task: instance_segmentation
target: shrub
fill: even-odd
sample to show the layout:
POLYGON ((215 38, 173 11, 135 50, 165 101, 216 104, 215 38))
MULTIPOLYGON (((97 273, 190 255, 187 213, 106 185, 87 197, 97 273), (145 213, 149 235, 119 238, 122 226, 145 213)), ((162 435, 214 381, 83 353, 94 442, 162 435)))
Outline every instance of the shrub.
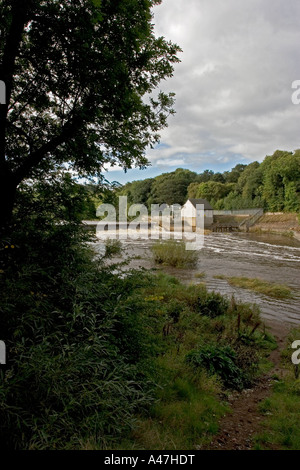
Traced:
POLYGON ((186 250, 186 246, 183 241, 169 240, 168 241, 160 242, 155 243, 151 248, 153 253, 154 259, 156 263, 178 268, 195 267, 197 264, 199 254, 198 251, 186 250))
POLYGON ((228 346, 221 347, 214 345, 210 345, 208 346, 204 346, 187 354, 186 359, 187 363, 197 367, 203 367, 211 374, 218 374, 226 387, 240 389, 243 387, 243 372, 236 364, 236 352, 228 346))
POLYGON ((11 449, 77 449, 90 438, 95 439, 99 448, 104 448, 133 426, 136 413, 150 406, 154 397, 154 386, 149 359, 155 353, 151 337, 152 321, 144 306, 129 298, 133 291, 144 282, 140 274, 130 273, 124 279, 113 273, 101 260, 93 260, 94 255, 85 244, 89 236, 72 218, 60 224, 61 207, 53 206, 52 218, 48 217, 49 204, 42 202, 48 195, 39 193, 39 215, 27 209, 33 204, 33 199, 29 198, 28 205, 23 195, 20 211, 15 214, 15 226, 8 245, 5 239, 0 244, 1 265, 0 282, 1 297, 0 301, 1 337, 6 343, 8 354, 8 365, 0 371, 0 438, 3 445, 11 449))
POLYGON ((118 255, 121 255, 122 251, 122 244, 120 240, 116 239, 107 239, 105 242, 105 256, 108 258, 118 255))
POLYGON ((1 372, 0 393, 0 418, 1 422, 0 437, 3 444, 10 448, 24 449, 79 448, 81 441, 93 435, 100 447, 115 439, 133 425, 135 412, 152 403, 153 393, 147 359, 152 353, 148 332, 151 328, 151 322, 137 303, 127 306, 128 292, 134 290, 138 279, 133 274, 124 281, 91 260, 88 250, 81 247, 67 249, 60 244, 55 253, 52 246, 52 266, 45 267, 41 256, 41 264, 18 264, 17 273, 13 269, 1 277, 0 283, 3 294, 0 305, 0 311, 3 322, 9 358, 7 370, 1 372))
POLYGON ((211 318, 226 314, 228 310, 230 304, 227 298, 218 293, 212 292, 203 291, 197 300, 197 308, 203 315, 207 315, 211 318))

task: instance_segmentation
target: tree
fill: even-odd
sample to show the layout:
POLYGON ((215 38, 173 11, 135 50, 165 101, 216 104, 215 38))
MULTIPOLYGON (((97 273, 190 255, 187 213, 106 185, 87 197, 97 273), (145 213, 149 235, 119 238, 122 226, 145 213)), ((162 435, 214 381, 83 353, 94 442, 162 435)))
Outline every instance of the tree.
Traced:
POLYGON ((134 181, 126 184, 118 191, 118 195, 123 195, 128 197, 128 202, 131 204, 142 204, 147 205, 150 196, 152 185, 155 179, 149 178, 144 180, 134 181))
POLYGON ((278 151, 277 149, 272 156, 267 156, 261 165, 263 173, 263 197, 267 204, 268 209, 272 211, 290 210, 295 211, 299 210, 300 206, 300 187, 299 183, 300 179, 300 154, 299 149, 294 152, 278 151))
POLYGON ((203 182, 207 182, 211 180, 213 178, 214 172, 211 170, 205 169, 207 170, 205 170, 197 176, 197 182, 201 183, 203 182))
POLYGON ((229 171, 225 171, 223 174, 226 183, 236 183, 238 180, 240 176, 247 166, 248 165, 242 164, 237 164, 234 168, 233 167, 229 173, 229 171))
POLYGON ((173 172, 167 173, 157 176, 154 180, 151 191, 151 195, 148 201, 148 204, 152 203, 156 203, 160 204, 164 203, 169 204, 178 204, 183 205, 187 198, 188 193, 187 191, 190 184, 198 178, 196 173, 186 169, 179 168, 173 172))
POLYGON ((167 116, 173 113, 174 94, 159 92, 154 97, 153 93, 162 79, 172 76, 174 63, 178 62, 177 54, 180 48, 161 37, 156 38, 153 29, 151 7, 161 0, 83 0, 79 1, 59 0, 3 0, 0 5, 1 30, 0 41, 0 79, 6 84, 6 104, 0 105, 0 172, 1 224, 7 223, 12 213, 17 187, 26 179, 37 179, 48 172, 66 166, 82 175, 99 175, 104 163, 121 164, 126 170, 134 164, 141 167, 148 165, 144 154, 146 148, 155 144, 159 138, 158 131, 167 125, 167 116))
POLYGON ((250 163, 241 174, 238 180, 236 187, 237 194, 242 197, 245 204, 244 208, 258 207, 262 207, 262 201, 263 175, 262 169, 260 163, 256 161, 250 163))
POLYGON ((219 182, 211 181, 207 181, 209 182, 200 183, 197 190, 196 195, 197 198, 202 198, 207 199, 210 203, 214 205, 218 200, 222 199, 227 196, 230 192, 234 190, 236 184, 230 183, 224 184, 219 182))
POLYGON ((195 198, 197 197, 197 193, 199 185, 199 183, 197 182, 192 182, 188 187, 188 198, 195 198))
POLYGON ((212 178, 212 181, 223 183, 225 183, 225 179, 222 173, 218 172, 214 174, 212 178))

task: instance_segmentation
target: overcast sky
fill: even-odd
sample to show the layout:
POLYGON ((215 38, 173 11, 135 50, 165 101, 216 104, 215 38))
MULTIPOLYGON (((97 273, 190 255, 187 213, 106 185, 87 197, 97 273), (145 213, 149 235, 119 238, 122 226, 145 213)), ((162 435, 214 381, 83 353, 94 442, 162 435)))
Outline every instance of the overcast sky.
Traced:
POLYGON ((163 83, 160 89, 176 92, 175 116, 169 118, 169 127, 161 132, 161 144, 146 154, 152 165, 147 171, 131 170, 125 175, 120 171, 109 171, 106 178, 123 182, 150 177, 180 167, 199 172, 208 169, 223 171, 231 168, 238 163, 249 163, 255 160, 261 161, 277 149, 292 151, 300 147, 300 106, 292 103, 292 82, 300 79, 300 0, 163 0, 162 4, 154 8, 155 32, 178 44, 184 50, 180 55, 181 63, 175 66, 174 77, 163 83))

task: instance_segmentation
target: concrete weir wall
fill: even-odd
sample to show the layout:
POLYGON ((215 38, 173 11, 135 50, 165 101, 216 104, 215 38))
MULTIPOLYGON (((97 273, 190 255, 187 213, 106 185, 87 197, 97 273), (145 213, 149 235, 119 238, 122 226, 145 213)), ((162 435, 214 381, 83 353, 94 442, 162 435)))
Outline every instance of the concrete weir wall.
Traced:
POLYGON ((221 228, 230 230, 232 229, 240 231, 249 231, 249 227, 255 224, 257 220, 261 218, 263 214, 263 209, 246 209, 242 210, 214 210, 214 221, 213 230, 218 232, 221 228))
MULTIPOLYGON (((204 214, 204 228, 210 228, 213 223, 213 217, 212 215, 204 214)), ((185 217, 184 219, 186 224, 188 224, 194 229, 196 229, 196 217, 185 217)), ((211 212, 213 211, 208 211, 211 212)), ((208 212, 207 210, 206 212, 208 212)))

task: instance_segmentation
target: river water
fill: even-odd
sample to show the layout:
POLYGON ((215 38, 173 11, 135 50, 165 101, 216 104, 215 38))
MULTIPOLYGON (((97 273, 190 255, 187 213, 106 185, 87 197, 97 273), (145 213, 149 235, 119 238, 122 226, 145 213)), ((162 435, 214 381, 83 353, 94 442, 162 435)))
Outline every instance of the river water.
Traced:
MULTIPOLYGON (((213 233, 204 236, 204 246, 199 252, 199 260, 196 268, 190 269, 180 269, 165 267, 161 269, 178 278, 185 283, 194 283, 205 282, 208 291, 215 291, 230 297, 234 295, 236 299, 248 303, 255 303, 259 305, 262 317, 266 319, 279 321, 288 325, 300 324, 300 241, 278 235, 264 234, 234 233, 213 233), (216 275, 256 278, 278 283, 286 284, 293 289, 295 295, 293 299, 276 299, 244 289, 232 286, 224 279, 214 279, 216 275), (196 273, 206 273, 203 279, 196 278, 196 273)), ((122 241, 125 250, 125 256, 132 256, 136 258, 130 262, 131 267, 155 268, 150 249, 153 240, 142 240, 126 240, 122 241)), ((102 251, 103 241, 96 244, 97 251, 102 251)))

